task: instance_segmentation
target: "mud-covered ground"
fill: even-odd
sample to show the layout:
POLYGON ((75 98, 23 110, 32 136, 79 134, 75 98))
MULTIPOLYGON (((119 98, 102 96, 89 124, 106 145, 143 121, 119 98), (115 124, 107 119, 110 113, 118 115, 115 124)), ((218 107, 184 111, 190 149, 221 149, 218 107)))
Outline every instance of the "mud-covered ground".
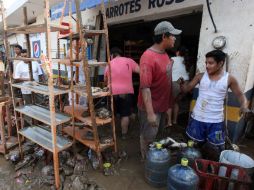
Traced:
MULTIPOLYGON (((129 137, 127 140, 121 140, 119 136, 118 141, 118 150, 127 152, 128 157, 126 160, 122 160, 115 170, 113 176, 104 176, 102 170, 95 170, 90 167, 85 173, 89 180, 94 182, 103 189, 110 190, 153 190, 158 189, 152 187, 145 182, 144 175, 144 164, 141 160, 139 150, 139 132, 138 121, 131 122, 129 137)), ((14 169, 14 165, 9 162, 11 161, 6 161, 3 155, 0 155, 0 190, 30 189, 36 190, 40 189, 44 190, 52 188, 44 185, 40 186, 36 185, 32 185, 34 181, 32 180, 27 180, 21 181, 16 178, 17 174, 14 169)), ((240 147, 242 152, 247 154, 253 158, 254 158, 254 139, 247 139, 241 142, 240 147)), ((166 132, 172 137, 181 133, 184 132, 183 125, 186 125, 185 121, 182 126, 175 126, 170 131, 166 132)), ((32 176, 41 176, 41 170, 38 169, 32 170, 32 168, 27 168, 33 171, 32 176)), ((73 184, 74 178, 68 177, 67 183, 73 184)), ((41 168, 45 165, 45 161, 40 161, 41 168)), ((166 188, 161 188, 161 190, 166 190, 166 188)), ((120 130, 117 130, 118 135, 120 130)))

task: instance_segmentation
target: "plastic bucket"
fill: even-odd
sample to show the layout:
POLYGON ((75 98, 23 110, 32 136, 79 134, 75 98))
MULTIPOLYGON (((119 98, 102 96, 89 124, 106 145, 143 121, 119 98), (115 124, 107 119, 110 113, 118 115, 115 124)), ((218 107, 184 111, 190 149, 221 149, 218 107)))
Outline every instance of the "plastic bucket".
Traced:
POLYGON ((239 166, 247 170, 247 173, 251 176, 253 176, 254 172, 254 160, 248 156, 244 154, 231 150, 225 150, 221 152, 220 158, 220 162, 223 163, 230 164, 234 165, 239 166))

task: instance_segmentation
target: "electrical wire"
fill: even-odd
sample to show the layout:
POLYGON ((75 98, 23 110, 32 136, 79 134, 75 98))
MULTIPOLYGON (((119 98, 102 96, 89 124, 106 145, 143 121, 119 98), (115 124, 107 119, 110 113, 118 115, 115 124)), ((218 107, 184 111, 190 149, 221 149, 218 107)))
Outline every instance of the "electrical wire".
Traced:
POLYGON ((215 33, 217 33, 217 28, 213 18, 212 12, 211 14, 210 4, 209 0, 206 0, 207 4, 207 6, 210 18, 211 18, 212 23, 214 27, 215 33))

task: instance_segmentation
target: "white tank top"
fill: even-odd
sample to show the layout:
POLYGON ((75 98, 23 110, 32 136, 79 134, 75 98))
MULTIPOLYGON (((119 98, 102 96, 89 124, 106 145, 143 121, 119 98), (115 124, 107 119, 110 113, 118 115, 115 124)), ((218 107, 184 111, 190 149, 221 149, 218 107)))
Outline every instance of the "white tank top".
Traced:
POLYGON ((213 81, 209 79, 207 72, 205 72, 200 82, 199 87, 199 94, 193 111, 192 116, 194 119, 202 122, 213 123, 218 123, 224 121, 224 99, 225 99, 228 88, 228 73, 224 72, 223 76, 217 81, 213 81))

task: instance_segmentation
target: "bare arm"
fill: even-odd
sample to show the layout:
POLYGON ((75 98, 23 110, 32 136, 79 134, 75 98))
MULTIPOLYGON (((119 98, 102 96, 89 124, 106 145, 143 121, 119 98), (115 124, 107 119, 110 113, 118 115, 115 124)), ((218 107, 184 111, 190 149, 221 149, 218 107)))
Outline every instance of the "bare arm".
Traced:
POLYGON ((180 84, 181 90, 182 92, 186 93, 190 91, 194 88, 195 88, 195 87, 200 81, 203 76, 203 73, 199 73, 201 74, 197 74, 192 80, 192 81, 187 84, 186 83, 182 83, 180 84))
POLYGON ((239 101, 241 105, 241 111, 243 112, 248 109, 248 107, 247 100, 245 96, 240 88, 240 87, 236 79, 236 78, 231 75, 229 75, 229 87, 235 95, 239 101))
POLYGON ((137 65, 134 70, 135 73, 139 74, 140 72, 140 67, 137 65))
POLYGON ((148 122, 152 124, 152 126, 156 126, 156 116, 153 109, 152 102, 151 93, 150 88, 145 88, 143 89, 142 90, 142 94, 143 100, 147 114, 147 116, 148 122))

